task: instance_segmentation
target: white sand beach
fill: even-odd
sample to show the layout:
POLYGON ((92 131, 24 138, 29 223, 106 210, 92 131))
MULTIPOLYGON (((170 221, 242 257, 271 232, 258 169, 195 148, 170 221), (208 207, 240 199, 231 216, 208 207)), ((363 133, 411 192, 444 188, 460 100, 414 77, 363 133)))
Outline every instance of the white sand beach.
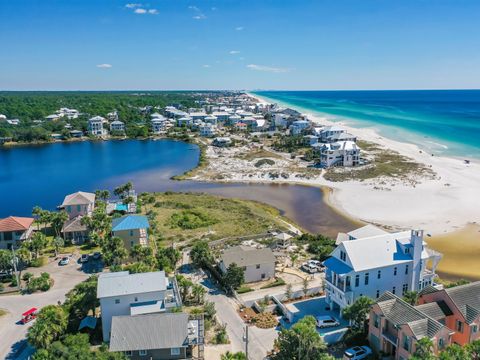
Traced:
MULTIPOLYGON (((363 181, 330 182, 320 177, 308 179, 295 178, 294 180, 281 178, 273 180, 262 178, 243 177, 238 173, 225 181, 261 181, 292 182, 320 186, 328 186, 333 190, 329 198, 330 205, 350 216, 363 221, 376 223, 395 228, 423 228, 428 233, 435 235, 453 231, 472 223, 480 223, 480 165, 477 161, 467 164, 461 159, 433 156, 422 151, 415 145, 391 140, 379 135, 375 130, 354 128, 341 123, 335 122, 360 139, 373 142, 395 151, 429 167, 437 174, 436 179, 422 179, 415 185, 392 181, 379 188, 374 181, 363 181)), ((309 119, 322 125, 332 125, 334 122, 307 113, 309 119)), ((250 95, 262 102, 268 102, 254 95, 250 95)), ((238 168, 242 165, 237 162, 238 168)))

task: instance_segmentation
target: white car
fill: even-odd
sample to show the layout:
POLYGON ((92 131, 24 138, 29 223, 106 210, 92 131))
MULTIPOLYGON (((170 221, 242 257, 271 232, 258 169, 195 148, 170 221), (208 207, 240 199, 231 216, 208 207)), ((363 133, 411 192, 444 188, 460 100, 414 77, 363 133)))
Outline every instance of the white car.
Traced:
POLYGON ((67 265, 69 263, 70 259, 69 257, 62 257, 62 258, 59 263, 59 265, 67 265))
POLYGON ((316 317, 317 327, 322 328, 335 327, 340 325, 339 321, 332 316, 328 315, 323 315, 325 316, 318 316, 316 317))
POLYGON ((302 269, 309 273, 314 273, 318 272, 318 268, 314 265, 308 262, 303 264, 302 265, 302 269))
POLYGON ((367 346, 356 346, 346 350, 344 353, 344 359, 347 360, 359 360, 368 358, 372 353, 372 350, 367 346))

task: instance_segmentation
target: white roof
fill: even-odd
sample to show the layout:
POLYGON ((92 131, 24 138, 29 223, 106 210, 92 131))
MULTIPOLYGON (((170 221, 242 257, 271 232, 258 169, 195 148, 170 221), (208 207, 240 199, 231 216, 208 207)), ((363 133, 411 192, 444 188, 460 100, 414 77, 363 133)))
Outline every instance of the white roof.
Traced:
POLYGON ((356 239, 358 239, 380 235, 388 234, 389 233, 373 225, 369 224, 368 224, 353 231, 346 233, 350 236, 356 239))
POLYGON ((114 121, 110 124, 115 125, 121 125, 125 124, 121 121, 117 120, 115 121, 114 121))
POLYGON ((167 282, 164 271, 131 274, 127 271, 118 272, 101 274, 98 279, 97 292, 97 298, 101 298, 134 294, 146 293, 166 290, 167 282))
POLYGON ((352 266, 355 271, 362 271, 370 269, 384 267, 393 265, 396 263, 402 263, 412 261, 411 255, 405 254, 397 248, 397 239, 410 239, 411 233, 410 231, 405 231, 389 234, 389 233, 372 237, 342 242, 340 246, 344 247, 352 266))
POLYGON ((96 116, 91 118, 88 120, 93 122, 96 121, 101 121, 106 120, 102 117, 100 116, 96 116))
POLYGON ((327 126, 322 129, 322 131, 344 131, 346 130, 341 127, 336 125, 330 125, 332 126, 327 126))

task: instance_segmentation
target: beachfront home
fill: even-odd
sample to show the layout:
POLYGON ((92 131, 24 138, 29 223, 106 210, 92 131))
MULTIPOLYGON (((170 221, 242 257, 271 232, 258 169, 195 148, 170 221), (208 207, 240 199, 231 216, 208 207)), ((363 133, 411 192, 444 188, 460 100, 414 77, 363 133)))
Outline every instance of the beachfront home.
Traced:
POLYGON ((337 136, 342 133, 346 132, 346 130, 345 129, 341 127, 336 125, 331 125, 333 126, 326 126, 321 129, 320 136, 320 142, 324 142, 325 143, 330 142, 330 138, 337 136))
POLYGON ((387 290, 400 297, 407 291, 418 291, 434 283, 435 272, 442 255, 428 248, 423 239, 423 230, 415 230, 382 234, 370 236, 370 230, 375 234, 372 229, 363 229, 367 235, 360 237, 353 236, 347 240, 341 242, 328 259, 323 262, 326 268, 326 301, 333 309, 342 309, 356 301, 360 296, 365 296, 375 299, 387 290), (431 269, 427 268, 427 264, 431 265, 431 269))
POLYGON ((305 135, 303 138, 306 145, 310 146, 314 145, 318 143, 318 137, 314 135, 305 135))
POLYGON ((290 134, 296 136, 294 135, 299 135, 308 128, 310 127, 310 122, 306 120, 298 120, 293 122, 289 129, 290 129, 290 134))
POLYGON ((130 274, 127 270, 122 272, 104 273, 99 276, 97 288, 97 297, 100 301, 101 314, 102 320, 103 340, 108 342, 110 338, 112 325, 112 318, 119 316, 142 316, 143 314, 162 313, 181 306, 181 301, 175 278, 167 278, 164 271, 130 274))
POLYGON ((34 219, 27 217, 19 217, 11 216, 0 220, 0 249, 12 249, 12 247, 18 248, 22 241, 28 240, 32 234, 33 230, 33 223, 34 219))
POLYGON ((96 116, 91 118, 88 120, 88 132, 93 135, 98 136, 102 136, 106 134, 106 130, 103 128, 103 124, 106 120, 102 117, 100 116, 96 116))
POLYGON ((377 354, 382 353, 390 359, 399 360, 407 360, 415 353, 418 341, 423 338, 427 338, 431 340, 433 344, 432 350, 436 355, 446 347, 452 343, 452 336, 454 332, 442 321, 438 317, 442 317, 450 311, 441 304, 437 304, 429 308, 422 306, 412 306, 390 292, 385 292, 376 302, 371 309, 369 319, 369 329, 368 339, 372 348, 377 354))
POLYGON ((186 313, 156 313, 138 316, 114 316, 112 320, 109 350, 113 352, 123 352, 131 360, 155 359, 194 359, 194 348, 199 345, 203 347, 203 320, 192 318, 186 313))
POLYGON ((116 120, 110 124, 110 131, 123 132, 125 131, 125 125, 122 121, 116 120))
POLYGON ((211 124, 204 124, 200 126, 199 125, 200 136, 205 137, 211 137, 215 136, 216 132, 216 126, 211 124))
POLYGON ((138 244, 144 247, 148 246, 148 231, 149 227, 148 217, 141 215, 126 215, 121 217, 113 219, 112 224, 112 235, 120 238, 123 240, 125 248, 129 251, 134 245, 138 244))
POLYGON ((65 196, 63 202, 59 207, 67 212, 70 220, 78 216, 89 216, 93 212, 95 204, 95 194, 80 191, 75 193, 65 196))
POLYGON ((63 235, 64 240, 73 244, 81 244, 85 242, 89 239, 89 234, 87 226, 82 223, 83 216, 77 216, 77 217, 67 220, 64 224, 61 231, 63 235))
POLYGON ((192 118, 188 116, 183 116, 185 117, 178 118, 176 121, 178 127, 191 127, 193 124, 193 120, 192 118))
POLYGON ((244 272, 244 277, 245 283, 255 282, 269 279, 275 277, 275 257, 271 249, 267 248, 259 249, 247 246, 239 245, 241 246, 235 246, 224 250, 221 256, 219 266, 222 272, 225 274, 229 266, 233 263, 242 268, 244 272))
POLYGON ((168 122, 165 118, 152 118, 151 121, 152 132, 155 134, 160 134, 166 131, 168 122))
POLYGON ((440 289, 430 286, 421 291, 418 303, 422 304, 417 307, 426 310, 440 308, 444 310, 437 319, 455 332, 452 337, 452 341, 457 344, 464 345, 480 339, 480 281, 445 289, 440 289))
POLYGON ((360 159, 360 149, 355 142, 349 141, 342 141, 344 142, 326 143, 317 143, 312 145, 314 151, 320 155, 320 165, 325 168, 337 166, 350 167, 359 165, 360 159))

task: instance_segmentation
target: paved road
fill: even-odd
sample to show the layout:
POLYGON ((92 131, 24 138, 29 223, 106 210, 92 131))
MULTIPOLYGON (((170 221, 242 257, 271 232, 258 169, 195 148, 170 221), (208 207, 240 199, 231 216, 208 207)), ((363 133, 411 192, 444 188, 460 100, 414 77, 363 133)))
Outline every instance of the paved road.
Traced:
POLYGON ((49 291, 42 293, 36 293, 28 295, 6 295, 0 296, 0 308, 4 309, 8 311, 7 315, 0 317, 0 359, 19 359, 24 358, 33 351, 25 346, 25 337, 28 329, 33 322, 25 325, 18 324, 21 314, 27 310, 33 307, 41 308, 50 304, 56 304, 60 301, 63 302, 65 298, 65 294, 77 284, 88 278, 89 275, 83 272, 74 259, 67 266, 59 266, 57 261, 50 263, 39 269, 28 269, 28 271, 38 274, 41 272, 48 272, 54 280, 54 285, 49 291))
MULTIPOLYGON (((231 351, 245 351, 245 344, 243 340, 245 328, 245 324, 236 312, 238 305, 234 300, 228 297, 221 292, 217 291, 212 294, 207 294, 207 300, 215 303, 218 318, 220 322, 227 325, 227 331, 231 344, 231 351)), ((249 360, 262 360, 273 347, 273 343, 277 335, 277 331, 273 329, 261 329, 251 326, 249 329, 249 360)), ((206 280, 203 284, 208 288, 212 289, 214 287, 206 280)))

